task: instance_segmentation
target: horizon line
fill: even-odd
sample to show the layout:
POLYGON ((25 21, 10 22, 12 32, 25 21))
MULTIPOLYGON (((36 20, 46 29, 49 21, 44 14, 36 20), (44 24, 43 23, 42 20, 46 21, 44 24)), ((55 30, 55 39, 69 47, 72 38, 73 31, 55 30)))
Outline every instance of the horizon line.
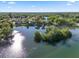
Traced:
MULTIPOLYGON (((0 12, 1 13, 65 13, 63 12, 0 12)), ((79 12, 79 11, 68 11, 68 13, 70 13, 73 12, 71 13, 78 12, 79 12)), ((67 14, 67 11, 66 12, 67 14)))

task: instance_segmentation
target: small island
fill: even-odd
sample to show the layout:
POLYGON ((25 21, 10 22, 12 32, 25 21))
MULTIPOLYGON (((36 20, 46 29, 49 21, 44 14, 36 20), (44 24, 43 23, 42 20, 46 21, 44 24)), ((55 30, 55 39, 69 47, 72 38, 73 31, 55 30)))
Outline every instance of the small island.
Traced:
POLYGON ((65 43, 67 39, 71 38, 72 37, 72 33, 70 32, 68 28, 64 28, 58 29, 60 28, 53 28, 55 27, 51 28, 53 27, 48 27, 44 33, 37 31, 35 33, 35 42, 39 43, 40 42, 44 42, 54 45, 59 42, 62 41, 65 43))

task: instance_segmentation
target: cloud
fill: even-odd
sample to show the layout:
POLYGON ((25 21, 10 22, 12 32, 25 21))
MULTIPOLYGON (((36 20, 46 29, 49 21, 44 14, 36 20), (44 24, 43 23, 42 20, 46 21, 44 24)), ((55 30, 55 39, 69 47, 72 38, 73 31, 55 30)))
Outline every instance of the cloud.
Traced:
POLYGON ((17 2, 9 1, 2 1, 3 4, 15 4, 17 2))
POLYGON ((72 0, 68 2, 74 3, 77 1, 72 0))
POLYGON ((67 3, 67 5, 74 5, 71 3, 67 3))
POLYGON ((40 12, 41 11, 45 10, 44 11, 46 10, 43 8, 39 8, 40 12))
POLYGON ((32 5, 32 7, 37 7, 33 5, 32 5))
POLYGON ((16 2, 11 1, 9 2, 7 3, 9 4, 15 4, 16 2))
POLYGON ((76 1, 70 0, 72 1, 68 1, 67 5, 71 5, 75 4, 76 1))
POLYGON ((43 8, 38 6, 32 5, 31 8, 32 6, 32 10, 40 10, 41 11, 46 9, 47 8, 43 8))
POLYGON ((7 8, 10 9, 12 7, 8 6, 7 8))

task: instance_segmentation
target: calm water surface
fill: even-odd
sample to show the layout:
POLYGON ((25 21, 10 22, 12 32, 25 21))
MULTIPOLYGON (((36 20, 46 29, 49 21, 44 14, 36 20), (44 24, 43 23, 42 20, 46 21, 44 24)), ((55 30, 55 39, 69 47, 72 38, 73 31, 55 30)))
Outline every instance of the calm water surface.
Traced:
MULTIPOLYGON (((72 34, 73 35, 71 39, 68 40, 66 44, 63 45, 59 44, 56 46, 52 46, 48 44, 40 43, 35 43, 34 40, 34 32, 37 30, 33 27, 29 27, 29 29, 28 29, 25 27, 16 27, 13 32, 14 37, 13 38, 14 41, 12 45, 8 45, 0 47, 0 57, 16 58, 22 57, 20 58, 31 57, 79 57, 79 29, 75 29, 71 30, 72 34)), ((39 31, 43 32, 46 30, 39 29, 39 31)))

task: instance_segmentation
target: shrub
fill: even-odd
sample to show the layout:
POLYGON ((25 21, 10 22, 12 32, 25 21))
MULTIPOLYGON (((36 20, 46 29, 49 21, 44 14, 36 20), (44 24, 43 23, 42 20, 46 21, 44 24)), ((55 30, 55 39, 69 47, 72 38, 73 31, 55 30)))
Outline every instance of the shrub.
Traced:
POLYGON ((41 42, 42 37, 40 33, 41 32, 36 31, 35 33, 35 37, 33 38, 35 38, 35 42, 39 43, 40 42, 41 42))

